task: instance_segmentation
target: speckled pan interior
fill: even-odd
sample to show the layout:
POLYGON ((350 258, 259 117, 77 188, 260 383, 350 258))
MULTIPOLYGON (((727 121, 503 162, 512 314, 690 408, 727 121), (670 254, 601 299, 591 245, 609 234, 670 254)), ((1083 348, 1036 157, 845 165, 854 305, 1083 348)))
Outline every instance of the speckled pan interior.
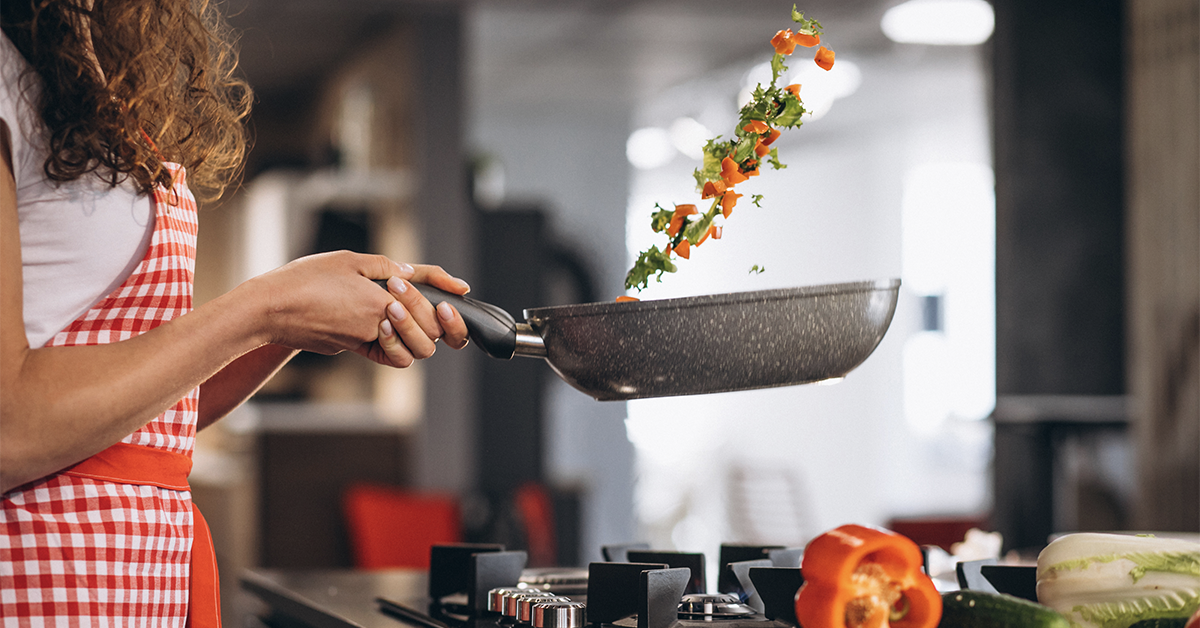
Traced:
POLYGON ((844 376, 872 354, 893 319, 900 283, 898 279, 882 280, 635 302, 586 304, 524 310, 527 321, 544 339, 551 367, 571 385, 601 401, 710 393, 805 384, 844 376))

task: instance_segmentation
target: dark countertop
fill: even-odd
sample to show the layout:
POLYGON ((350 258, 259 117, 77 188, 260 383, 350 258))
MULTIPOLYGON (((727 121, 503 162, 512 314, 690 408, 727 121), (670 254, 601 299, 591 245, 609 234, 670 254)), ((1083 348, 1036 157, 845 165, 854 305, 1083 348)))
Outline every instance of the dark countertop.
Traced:
POLYGON ((274 622, 283 625, 310 626, 314 628, 400 628, 411 625, 380 613, 375 599, 382 597, 425 612, 428 602, 428 572, 411 570, 358 571, 346 570, 285 571, 273 570, 250 570, 242 574, 241 587, 264 602, 267 613, 286 621, 274 622))

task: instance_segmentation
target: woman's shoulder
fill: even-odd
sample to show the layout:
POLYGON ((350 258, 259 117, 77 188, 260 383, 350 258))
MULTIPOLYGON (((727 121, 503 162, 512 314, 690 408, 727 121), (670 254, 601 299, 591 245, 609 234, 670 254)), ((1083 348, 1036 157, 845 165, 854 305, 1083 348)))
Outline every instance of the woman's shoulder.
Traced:
MULTIPOLYGON (((7 35, 0 34, 0 117, 9 125, 11 130, 19 129, 26 138, 37 125, 38 118, 34 104, 39 89, 37 75, 33 72, 23 56, 7 35)), ((14 141, 19 137, 14 132, 14 141)))

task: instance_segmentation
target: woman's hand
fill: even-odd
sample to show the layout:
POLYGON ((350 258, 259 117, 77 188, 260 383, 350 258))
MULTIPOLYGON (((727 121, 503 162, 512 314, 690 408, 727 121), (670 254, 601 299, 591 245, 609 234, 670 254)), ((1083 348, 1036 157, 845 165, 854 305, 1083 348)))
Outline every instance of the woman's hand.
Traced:
POLYGON ((451 347, 460 348, 466 344, 467 332, 461 317, 448 303, 436 308, 408 282, 425 283, 458 294, 467 293, 468 285, 435 266, 414 266, 396 263, 385 257, 341 251, 305 257, 249 281, 238 287, 250 296, 265 299, 264 334, 269 343, 325 354, 351 350, 382 364, 405 367, 434 353, 436 340, 444 337, 451 347), (376 284, 376 280, 387 280, 389 289, 385 291, 376 284))
POLYGON ((368 358, 380 363, 403 368, 409 366, 416 360, 431 357, 436 349, 436 342, 440 338, 453 348, 460 349, 467 344, 468 334, 464 321, 456 310, 449 303, 443 302, 434 307, 421 293, 412 286, 413 282, 434 286, 455 294, 465 294, 469 289, 466 283, 451 276, 438 266, 418 265, 408 277, 394 276, 387 280, 388 291, 397 299, 387 307, 385 319, 380 322, 377 342, 362 345, 357 351, 368 358))

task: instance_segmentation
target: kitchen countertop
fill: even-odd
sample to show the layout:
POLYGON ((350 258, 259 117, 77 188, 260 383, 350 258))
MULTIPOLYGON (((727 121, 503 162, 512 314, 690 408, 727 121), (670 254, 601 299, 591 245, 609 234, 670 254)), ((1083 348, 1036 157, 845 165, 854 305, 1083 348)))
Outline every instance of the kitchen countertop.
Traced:
POLYGON ((300 625, 315 628, 401 628, 409 624, 382 614, 375 599, 382 597, 425 612, 428 601, 428 573, 423 571, 398 569, 377 571, 329 570, 298 571, 252 570, 243 572, 241 586, 264 603, 265 616, 273 614, 286 619, 285 626, 300 625))

